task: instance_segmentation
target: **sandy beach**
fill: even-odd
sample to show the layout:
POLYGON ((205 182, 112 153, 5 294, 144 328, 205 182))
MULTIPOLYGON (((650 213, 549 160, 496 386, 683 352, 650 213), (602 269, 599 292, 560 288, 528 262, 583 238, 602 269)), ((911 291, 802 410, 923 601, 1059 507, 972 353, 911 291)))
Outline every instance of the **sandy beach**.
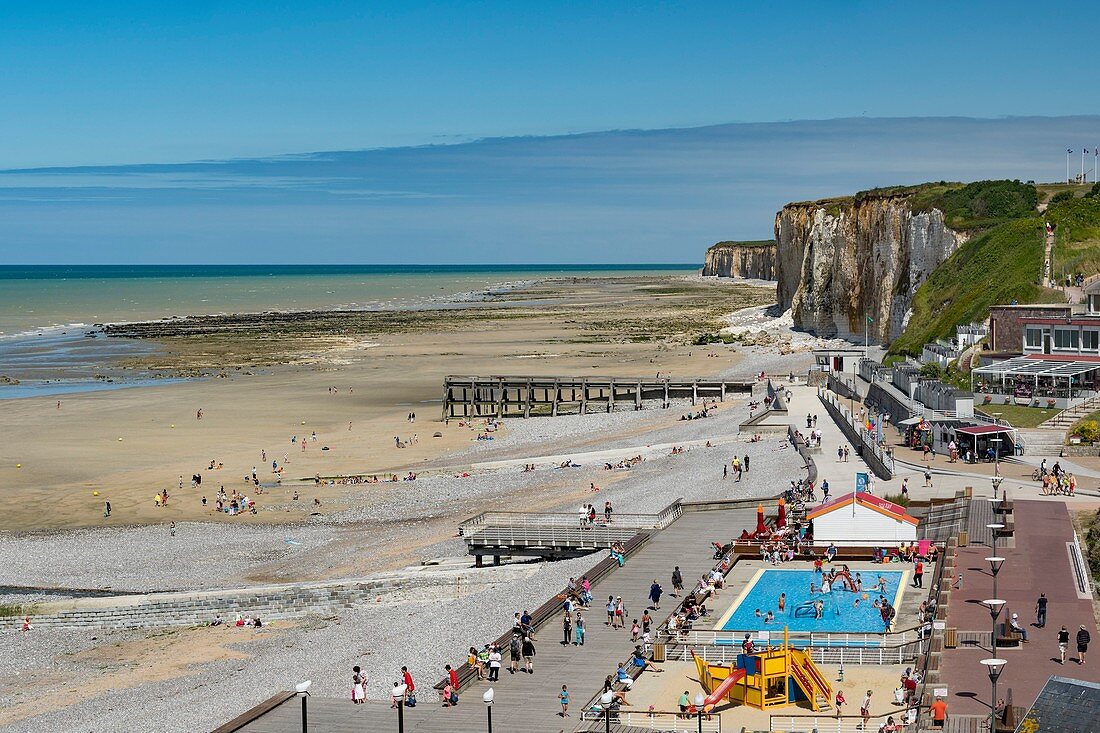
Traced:
POLYGON ((0 520, 0 531, 209 520, 242 521, 215 516, 211 505, 220 485, 229 493, 244 488, 254 466, 262 483, 273 484, 272 459, 284 467, 283 487, 248 492, 261 508, 290 501, 295 489, 301 493, 300 511, 261 512, 249 522, 297 520, 317 496, 307 480, 315 476, 420 472, 448 453, 467 447, 476 436, 475 428, 441 423, 439 399, 446 374, 584 374, 706 376, 736 366, 739 354, 728 346, 693 347, 688 341, 733 310, 770 299, 767 289, 641 278, 557 282, 511 293, 509 301, 473 311, 398 312, 389 320, 372 313, 363 324, 342 323, 343 334, 319 333, 308 320, 297 331, 232 332, 157 338, 166 352, 138 366, 161 368, 165 373, 194 372, 210 376, 184 383, 68 396, 32 398, 6 402, 7 422, 12 428, 3 445, 0 476, 9 510, 0 520), (165 489, 170 493, 168 507, 155 507, 154 496, 165 489), (394 438, 413 439, 417 441, 396 450, 394 438), (191 489, 191 476, 201 474, 202 486, 191 489), (103 518, 104 501, 112 502, 112 516, 103 518))

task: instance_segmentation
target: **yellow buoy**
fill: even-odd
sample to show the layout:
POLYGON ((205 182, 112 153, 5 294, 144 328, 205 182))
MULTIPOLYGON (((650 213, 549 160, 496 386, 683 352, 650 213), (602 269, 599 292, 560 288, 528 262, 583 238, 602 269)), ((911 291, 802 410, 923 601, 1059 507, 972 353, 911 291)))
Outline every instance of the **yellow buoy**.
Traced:
POLYGON ((93 497, 98 497, 100 494, 100 492, 98 491, 93 491, 92 493, 93 497))
POLYGON ((176 427, 175 424, 171 424, 170 427, 170 428, 174 429, 176 427))
POLYGON ((23 464, 19 463, 15 465, 17 469, 21 469, 22 465, 23 464))

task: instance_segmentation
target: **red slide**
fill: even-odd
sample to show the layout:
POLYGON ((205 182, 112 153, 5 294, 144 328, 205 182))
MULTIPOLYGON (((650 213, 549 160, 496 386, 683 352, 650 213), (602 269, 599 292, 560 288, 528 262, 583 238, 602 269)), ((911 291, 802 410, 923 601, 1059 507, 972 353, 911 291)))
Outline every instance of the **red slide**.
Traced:
POLYGON ((720 683, 711 694, 705 697, 704 704, 704 711, 710 711, 728 692, 732 686, 743 679, 746 675, 745 669, 734 669, 728 677, 720 683))

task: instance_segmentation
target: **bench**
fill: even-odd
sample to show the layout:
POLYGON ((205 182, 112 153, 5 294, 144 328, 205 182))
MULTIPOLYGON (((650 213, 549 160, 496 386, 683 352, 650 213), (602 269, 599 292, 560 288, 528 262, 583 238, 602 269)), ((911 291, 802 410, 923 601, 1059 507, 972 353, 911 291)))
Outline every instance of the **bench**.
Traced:
POLYGON ((997 647, 1017 647, 1021 643, 1022 635, 1017 632, 1012 630, 1007 622, 1001 622, 998 627, 997 647))
MULTIPOLYGON (((567 588, 563 588, 559 593, 536 609, 532 614, 531 627, 537 630, 547 621, 558 616, 562 609, 562 604, 569 592, 567 588)), ((618 566, 618 561, 609 556, 599 562, 585 574, 593 586, 618 566)), ((476 681, 476 669, 466 661, 454 669, 458 678, 458 690, 460 691, 471 682, 476 681)), ((648 541, 650 537, 649 532, 640 532, 624 543, 624 553, 627 558, 648 541)), ((510 629, 491 643, 507 651, 514 632, 510 629)), ((434 689, 441 691, 449 682, 448 677, 444 677, 434 685, 434 689)))

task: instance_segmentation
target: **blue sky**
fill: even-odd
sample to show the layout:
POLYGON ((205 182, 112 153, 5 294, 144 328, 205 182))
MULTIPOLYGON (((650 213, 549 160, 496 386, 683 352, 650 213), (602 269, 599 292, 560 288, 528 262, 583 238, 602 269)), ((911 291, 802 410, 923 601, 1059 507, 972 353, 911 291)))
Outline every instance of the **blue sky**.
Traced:
POLYGON ((541 3, 49 3, 9 2, 0 6, 0 257, 5 262, 442 262, 695 261, 714 239, 768 237, 774 212, 783 202, 896 183, 1001 176, 1050 180, 1064 176, 1064 148, 1100 143, 1098 119, 1094 96, 1078 73, 1055 73, 1042 61, 1088 41, 1092 5, 1067 3, 1041 11, 1021 3, 541 3))

